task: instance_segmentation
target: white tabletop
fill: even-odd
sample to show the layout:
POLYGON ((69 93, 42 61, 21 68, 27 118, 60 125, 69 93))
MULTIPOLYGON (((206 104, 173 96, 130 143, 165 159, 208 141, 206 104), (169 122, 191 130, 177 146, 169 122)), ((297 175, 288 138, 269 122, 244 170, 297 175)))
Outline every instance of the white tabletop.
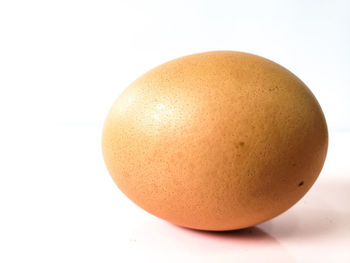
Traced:
POLYGON ((263 224, 244 230, 220 233, 189 230, 170 224, 143 211, 126 198, 114 184, 107 171, 103 162, 100 143, 101 124, 87 123, 73 124, 65 123, 12 130, 10 140, 3 140, 0 188, 0 262, 134 262, 327 262, 350 263, 350 166, 349 161, 350 133, 341 133, 331 132, 329 152, 325 166, 318 180, 306 196, 292 208, 283 214, 263 224))

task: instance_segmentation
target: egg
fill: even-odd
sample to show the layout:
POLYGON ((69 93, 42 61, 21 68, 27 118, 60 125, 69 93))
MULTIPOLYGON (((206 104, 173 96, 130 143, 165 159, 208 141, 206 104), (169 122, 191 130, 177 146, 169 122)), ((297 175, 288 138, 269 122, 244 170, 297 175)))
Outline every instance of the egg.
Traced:
POLYGON ((300 200, 315 182, 325 161, 328 144, 327 126, 323 112, 315 97, 305 84, 292 73, 278 64, 262 57, 246 53, 230 51, 215 51, 181 57, 156 67, 135 80, 122 93, 112 106, 104 123, 102 139, 102 150, 106 166, 113 179, 122 192, 141 208, 158 217, 177 225, 194 229, 220 231, 246 228, 266 221, 284 212, 300 200))

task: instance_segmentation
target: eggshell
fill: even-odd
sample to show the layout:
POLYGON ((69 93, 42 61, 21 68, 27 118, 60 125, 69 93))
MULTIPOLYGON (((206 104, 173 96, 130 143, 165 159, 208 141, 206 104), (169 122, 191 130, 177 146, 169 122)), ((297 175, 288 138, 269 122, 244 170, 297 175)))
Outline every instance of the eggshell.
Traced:
POLYGON ((206 230, 232 230, 252 226, 277 216, 295 204, 311 187, 321 171, 326 155, 328 143, 327 125, 319 104, 307 86, 288 70, 270 60, 251 54, 229 51, 216 51, 182 57, 158 66, 137 79, 128 87, 114 103, 105 121, 102 139, 103 156, 107 167, 115 183, 132 201, 150 213, 175 224, 190 228, 206 230))

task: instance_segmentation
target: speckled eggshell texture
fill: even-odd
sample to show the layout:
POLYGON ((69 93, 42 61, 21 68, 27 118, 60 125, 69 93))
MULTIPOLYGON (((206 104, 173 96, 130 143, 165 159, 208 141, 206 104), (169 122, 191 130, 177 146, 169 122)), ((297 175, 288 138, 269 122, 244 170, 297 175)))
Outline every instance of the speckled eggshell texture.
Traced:
POLYGON ((270 60, 251 54, 228 51, 216 51, 181 57, 154 68, 133 82, 114 103, 105 121, 102 139, 103 156, 112 178, 125 195, 142 208, 152 214, 175 224, 190 228, 206 230, 232 230, 252 226, 277 216, 295 204, 311 187, 321 171, 327 152, 328 136, 325 118, 317 101, 306 85, 288 70, 270 60))

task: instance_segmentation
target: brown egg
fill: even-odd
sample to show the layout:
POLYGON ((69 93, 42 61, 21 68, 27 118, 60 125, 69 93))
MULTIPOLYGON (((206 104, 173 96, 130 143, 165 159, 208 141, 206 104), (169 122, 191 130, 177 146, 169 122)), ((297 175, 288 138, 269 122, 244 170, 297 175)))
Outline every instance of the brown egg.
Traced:
POLYGON ((252 226, 277 216, 295 204, 311 187, 321 171, 327 152, 328 136, 325 118, 317 101, 305 84, 289 71, 276 63, 261 57, 241 52, 219 51, 185 56, 160 65, 137 79, 125 90, 112 106, 104 125, 102 142, 104 159, 111 176, 121 190, 135 203, 150 213, 175 224, 195 229, 210 230, 232 230, 252 226))

